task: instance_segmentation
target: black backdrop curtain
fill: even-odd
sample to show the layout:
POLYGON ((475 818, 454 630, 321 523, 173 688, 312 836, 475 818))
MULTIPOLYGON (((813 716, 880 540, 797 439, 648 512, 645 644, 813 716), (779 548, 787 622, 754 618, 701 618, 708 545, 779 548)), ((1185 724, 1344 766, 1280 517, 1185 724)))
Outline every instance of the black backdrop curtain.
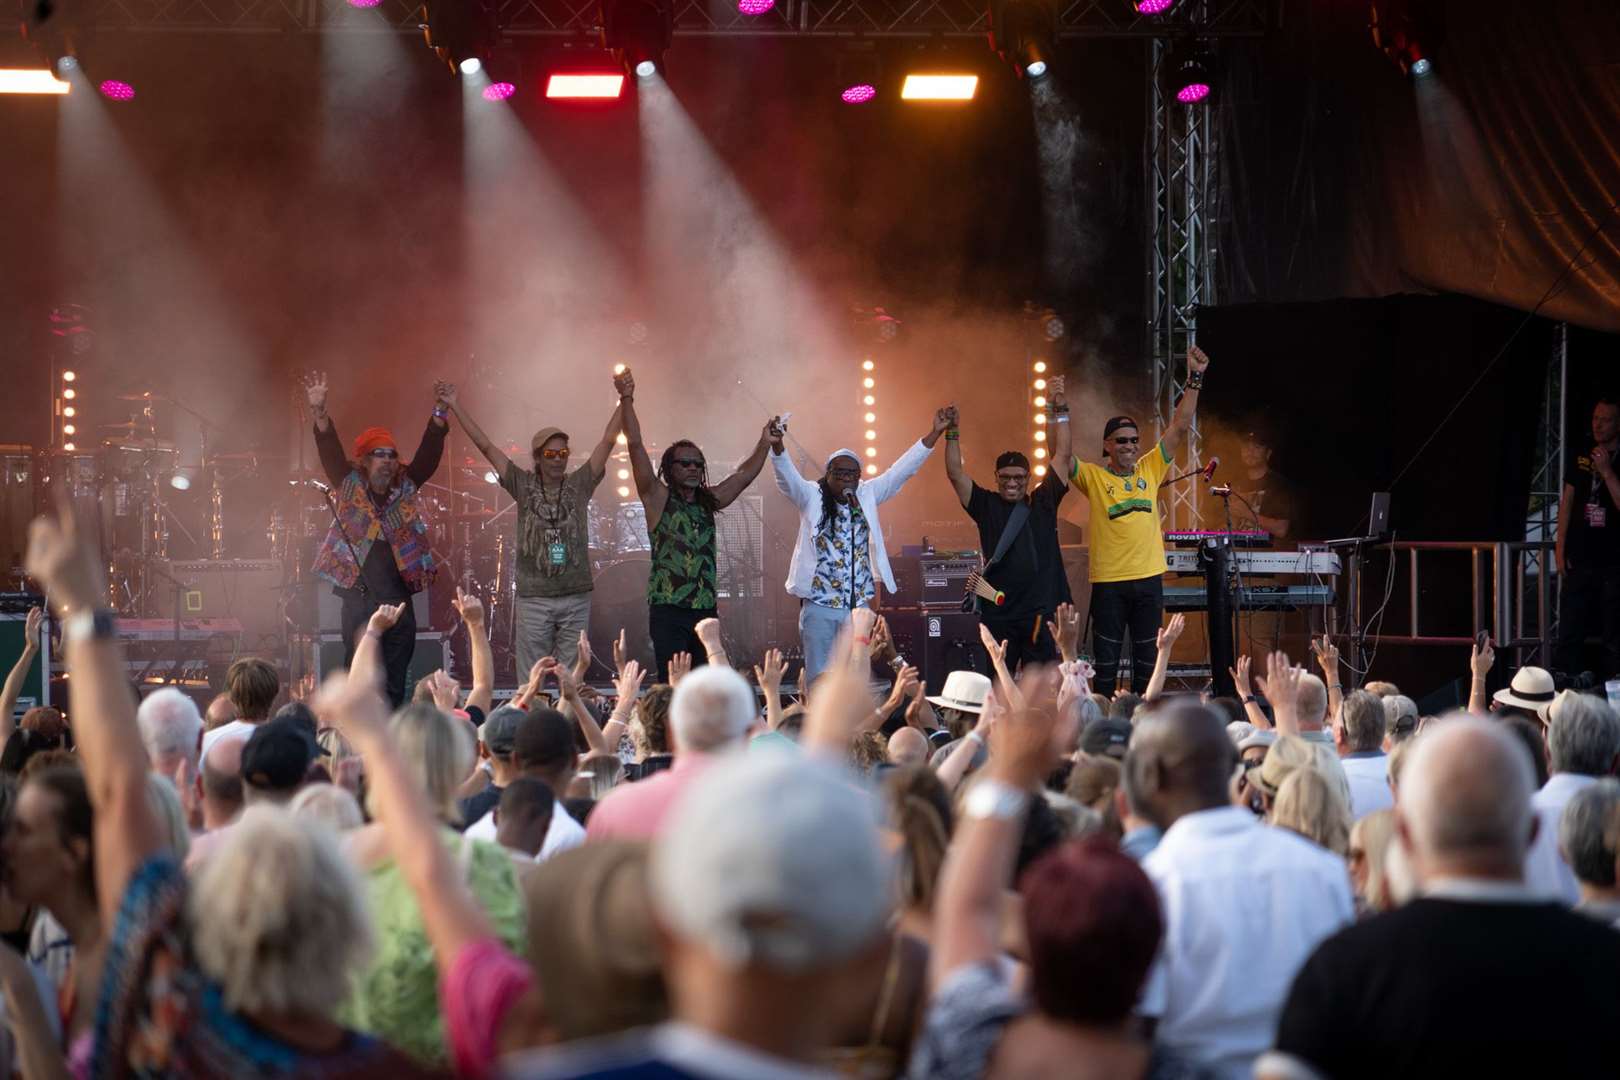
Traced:
POLYGON ((1620 331, 1620 226, 1613 209, 1620 200, 1620 5, 1611 0, 1410 0, 1442 13, 1447 36, 1426 79, 1406 79, 1370 42, 1367 0, 1279 0, 1278 28, 1261 43, 1227 45, 1221 113, 1224 219, 1220 266, 1222 297, 1234 301, 1366 296, 1427 290, 1463 294, 1530 311, 1573 263, 1574 269, 1541 309, 1543 314, 1601 330, 1620 331))

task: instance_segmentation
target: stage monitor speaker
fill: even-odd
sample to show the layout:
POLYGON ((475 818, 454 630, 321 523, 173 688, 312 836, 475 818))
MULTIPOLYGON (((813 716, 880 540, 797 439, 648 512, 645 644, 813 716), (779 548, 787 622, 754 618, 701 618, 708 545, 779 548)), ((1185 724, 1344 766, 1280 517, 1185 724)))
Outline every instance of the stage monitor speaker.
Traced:
MULTIPOLYGON (((14 720, 31 707, 50 705, 48 672, 50 663, 50 646, 49 635, 45 640, 26 676, 14 708, 14 720)), ((10 672, 22 655, 26 632, 26 613, 0 613, 0 671, 10 672)))
POLYGON ((234 618, 242 627, 242 648, 247 653, 262 651, 268 643, 277 648, 283 636, 282 605, 286 571, 282 562, 275 560, 193 560, 169 562, 164 569, 180 588, 180 619, 187 620, 209 618, 234 618))
POLYGON ((979 621, 977 615, 958 612, 924 611, 914 607, 886 609, 884 615, 897 649, 907 662, 916 666, 929 694, 940 694, 948 673, 958 670, 970 670, 988 674, 990 669, 979 638, 979 621))
MULTIPOLYGON (((418 631, 416 645, 408 670, 406 687, 408 697, 418 680, 436 671, 446 667, 446 650, 443 635, 437 632, 418 631)), ((316 667, 322 680, 334 670, 343 670, 345 648, 340 633, 323 633, 319 637, 319 650, 316 667)))

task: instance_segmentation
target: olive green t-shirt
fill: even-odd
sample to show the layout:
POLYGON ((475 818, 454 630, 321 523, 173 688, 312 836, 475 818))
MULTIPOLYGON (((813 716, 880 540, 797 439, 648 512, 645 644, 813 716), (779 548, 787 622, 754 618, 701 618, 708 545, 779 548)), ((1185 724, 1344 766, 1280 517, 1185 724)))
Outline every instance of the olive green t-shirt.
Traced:
POLYGON ((517 594, 522 597, 560 597, 592 591, 592 576, 589 555, 588 504, 599 478, 594 478, 588 463, 565 475, 561 488, 544 486, 535 472, 509 462, 500 484, 517 502, 517 550, 516 573, 517 594))

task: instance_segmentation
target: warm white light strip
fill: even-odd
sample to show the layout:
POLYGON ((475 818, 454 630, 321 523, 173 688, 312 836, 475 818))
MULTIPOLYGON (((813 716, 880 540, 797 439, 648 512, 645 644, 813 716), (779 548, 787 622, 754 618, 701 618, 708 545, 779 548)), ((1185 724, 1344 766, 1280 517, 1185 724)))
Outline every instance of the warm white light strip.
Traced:
POLYGON ((70 84, 57 79, 49 69, 12 69, 0 68, 0 93, 15 94, 64 95, 69 93, 70 84))
POLYGON ((979 76, 972 74, 925 74, 911 73, 906 76, 901 89, 901 98, 907 100, 964 101, 974 99, 979 76))

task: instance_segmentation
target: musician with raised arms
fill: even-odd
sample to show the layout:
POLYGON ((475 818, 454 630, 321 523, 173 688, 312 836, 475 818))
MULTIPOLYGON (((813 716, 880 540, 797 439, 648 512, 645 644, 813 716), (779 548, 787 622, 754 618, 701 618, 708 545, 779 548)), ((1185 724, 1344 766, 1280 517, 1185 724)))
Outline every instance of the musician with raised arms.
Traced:
POLYGON ((1114 693, 1120 658, 1128 634, 1132 652, 1132 690, 1145 693, 1157 654, 1156 638, 1163 616, 1163 577, 1167 569, 1157 499, 1171 462, 1191 429, 1209 358, 1195 345, 1188 351, 1188 373, 1181 398, 1161 439, 1145 456, 1140 454, 1140 430, 1134 418, 1122 415, 1108 419, 1103 432, 1103 465, 1073 459, 1061 463, 1073 484, 1089 501, 1090 611, 1096 672, 1092 688, 1108 696, 1114 693))
MULTIPOLYGON (((1051 627, 1058 604, 1069 602, 1070 594, 1058 537, 1057 510, 1068 489, 1065 465, 1048 468, 1044 479, 1031 490, 1031 463, 1019 450, 1006 450, 995 459, 995 491, 977 485, 964 469, 959 437, 959 413, 954 405, 947 409, 951 425, 946 431, 946 473, 964 509, 977 525, 985 565, 981 576, 992 587, 977 599, 981 625, 1007 647, 1003 659, 1011 672, 1025 662, 1051 663, 1059 659, 1051 627)), ((1063 463, 1072 460, 1069 411, 1061 377, 1051 379, 1046 394, 1050 462, 1063 463)))

